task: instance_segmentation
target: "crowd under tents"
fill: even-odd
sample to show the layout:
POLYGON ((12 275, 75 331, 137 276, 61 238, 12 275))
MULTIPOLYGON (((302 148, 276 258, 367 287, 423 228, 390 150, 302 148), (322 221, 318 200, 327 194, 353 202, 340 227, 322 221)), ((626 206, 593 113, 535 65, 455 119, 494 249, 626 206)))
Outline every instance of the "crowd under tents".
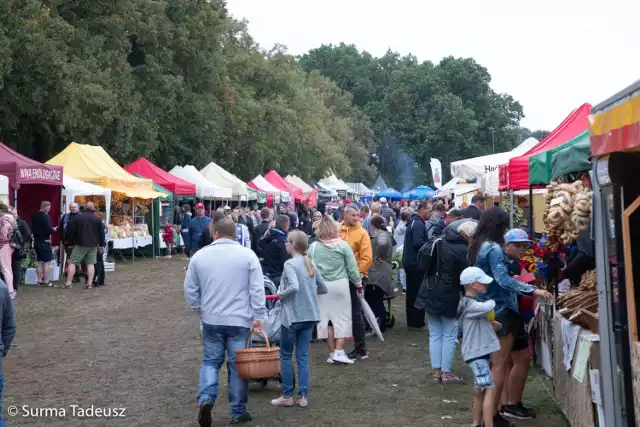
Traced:
POLYGON ((573 111, 546 137, 536 145, 522 155, 511 159, 505 164, 500 166, 499 178, 500 182, 499 187, 499 191, 512 190, 520 190, 529 188, 529 158, 533 156, 547 151, 565 143, 583 132, 588 126, 588 116, 591 110, 591 104, 585 103, 573 111))
POLYGON ((184 166, 176 166, 168 172, 169 173, 188 182, 195 184, 196 188, 196 195, 199 199, 220 200, 230 200, 232 197, 232 192, 230 188, 221 187, 214 184, 207 180, 193 165, 188 165, 184 166))
POLYGON ((145 158, 142 157, 137 160, 125 166, 124 169, 129 173, 152 180, 156 184, 160 185, 165 189, 176 195, 187 196, 192 196, 196 194, 196 186, 193 184, 165 171, 149 161, 145 158))
MULTIPOLYGON (((20 215, 31 227, 31 214, 39 210, 41 201, 51 201, 51 214, 54 218, 60 215, 61 193, 63 182, 63 168, 58 165, 49 165, 38 162, 20 154, 0 142, 0 173, 8 178, 8 195, 9 203, 17 207, 20 215)), ((57 237, 53 236, 55 245, 57 237)))

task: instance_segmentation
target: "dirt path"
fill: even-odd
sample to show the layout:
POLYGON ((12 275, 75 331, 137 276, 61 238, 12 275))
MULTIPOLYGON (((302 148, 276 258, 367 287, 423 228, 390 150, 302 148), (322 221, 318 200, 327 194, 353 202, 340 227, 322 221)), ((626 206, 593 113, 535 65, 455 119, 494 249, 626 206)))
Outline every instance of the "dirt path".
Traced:
MULTIPOLYGON (((5 361, 4 417, 10 426, 122 426, 185 427, 196 426, 196 396, 201 350, 198 318, 185 307, 182 286, 184 259, 117 264, 117 272, 107 275, 107 287, 86 292, 79 286, 71 290, 22 288, 16 303, 18 331, 14 347, 5 361), (81 418, 78 408, 74 417, 72 404, 78 407, 125 408, 126 418, 81 418), (23 416, 23 404, 32 412, 56 407, 59 416, 23 416), (11 405, 18 405, 19 416, 7 417, 7 411, 11 405)), ((322 344, 312 345, 312 382, 310 390, 310 407, 306 410, 271 408, 268 401, 278 396, 278 386, 272 382, 265 391, 253 385, 248 408, 254 417, 253 426, 405 426, 453 426, 470 425, 471 385, 454 385, 441 389, 429 380, 425 332, 406 332, 400 308, 397 312, 398 324, 387 335, 387 344, 371 341, 372 359, 352 366, 334 366, 325 364, 326 350, 322 344)), ((538 420, 518 423, 522 426, 566 426, 539 379, 531 377, 524 400, 538 410, 538 420)), ((221 384, 221 395, 213 414, 215 426, 227 425, 229 416, 225 385, 221 384)), ((458 361, 457 370, 466 378, 471 373, 458 361)), ((546 380, 545 386, 550 390, 552 385, 546 380)))

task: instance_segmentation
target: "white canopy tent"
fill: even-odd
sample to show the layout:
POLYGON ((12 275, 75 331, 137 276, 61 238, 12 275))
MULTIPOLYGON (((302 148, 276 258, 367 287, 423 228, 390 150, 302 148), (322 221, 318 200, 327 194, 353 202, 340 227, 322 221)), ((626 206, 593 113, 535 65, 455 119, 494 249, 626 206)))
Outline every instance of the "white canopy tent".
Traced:
POLYGON ((5 175, 0 175, 0 202, 4 203, 8 205, 9 203, 9 182, 8 177, 4 176, 5 175))
POLYGON ((107 188, 91 184, 71 177, 67 175, 63 175, 63 185, 64 189, 62 193, 66 195, 66 206, 63 206, 62 212, 65 213, 68 211, 68 206, 79 196, 105 196, 105 223, 109 224, 110 217, 111 197, 111 190, 107 188))
POLYGON ((332 172, 329 176, 319 181, 318 184, 326 188, 331 189, 338 191, 344 191, 347 193, 354 193, 354 190, 341 180, 336 177, 332 172))
POLYGON ((212 161, 204 168, 200 172, 201 175, 211 182, 222 187, 231 188, 232 196, 241 200, 247 200, 249 193, 247 189, 247 184, 242 181, 212 161))
POLYGON ((480 188, 480 183, 468 183, 464 180, 458 177, 455 177, 445 184, 439 189, 438 188, 438 193, 445 192, 449 193, 452 192, 454 193, 456 197, 461 194, 465 194, 480 188))
POLYGON ((285 178, 286 181, 299 188, 306 194, 312 192, 314 189, 310 186, 304 181, 300 178, 294 175, 288 175, 285 178))
POLYGON ((520 156, 528 151, 540 141, 534 138, 528 138, 519 145, 519 146, 508 152, 494 154, 468 159, 456 161, 451 163, 451 172, 452 176, 462 179, 476 179, 485 194, 493 195, 498 194, 499 178, 499 166, 506 163, 512 158, 520 156))
POLYGON ((232 191, 231 188, 226 188, 215 185, 208 180, 192 165, 187 165, 185 166, 175 166, 169 173, 191 183, 196 185, 196 196, 201 199, 231 199, 232 195, 232 191))
POLYGON ((270 183, 261 175, 257 175, 252 181, 254 185, 258 187, 259 189, 268 193, 280 194, 281 201, 284 203, 288 202, 290 199, 290 195, 288 192, 281 190, 274 186, 270 183))
POLYGON ((360 195, 365 196, 373 194, 373 192, 367 187, 362 183, 345 183, 350 187, 351 187, 354 193, 360 195))

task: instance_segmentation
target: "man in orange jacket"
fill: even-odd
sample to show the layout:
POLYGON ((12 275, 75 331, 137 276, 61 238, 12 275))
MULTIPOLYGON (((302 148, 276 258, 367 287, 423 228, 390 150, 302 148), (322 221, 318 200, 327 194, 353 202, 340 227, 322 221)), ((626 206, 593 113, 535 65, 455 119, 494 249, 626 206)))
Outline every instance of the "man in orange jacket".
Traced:
POLYGON ((372 264, 372 249, 371 242, 368 232, 362 228, 359 219, 359 211, 354 205, 346 205, 344 211, 343 221, 341 225, 341 239, 347 242, 353 251, 362 277, 362 286, 356 288, 354 284, 350 283, 352 311, 352 325, 354 340, 354 350, 347 355, 353 360, 359 360, 368 359, 369 355, 366 347, 365 334, 365 320, 359 295, 362 295, 364 289, 368 278, 368 271, 372 264))

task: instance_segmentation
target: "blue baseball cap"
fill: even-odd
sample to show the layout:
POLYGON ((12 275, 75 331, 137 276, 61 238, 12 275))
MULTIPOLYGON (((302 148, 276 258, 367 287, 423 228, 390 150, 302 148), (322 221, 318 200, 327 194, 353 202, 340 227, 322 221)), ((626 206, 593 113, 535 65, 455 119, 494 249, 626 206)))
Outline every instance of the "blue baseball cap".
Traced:
POLYGON ((530 243, 531 241, 527 233, 523 229, 515 228, 510 230, 506 233, 504 237, 505 243, 530 243))

